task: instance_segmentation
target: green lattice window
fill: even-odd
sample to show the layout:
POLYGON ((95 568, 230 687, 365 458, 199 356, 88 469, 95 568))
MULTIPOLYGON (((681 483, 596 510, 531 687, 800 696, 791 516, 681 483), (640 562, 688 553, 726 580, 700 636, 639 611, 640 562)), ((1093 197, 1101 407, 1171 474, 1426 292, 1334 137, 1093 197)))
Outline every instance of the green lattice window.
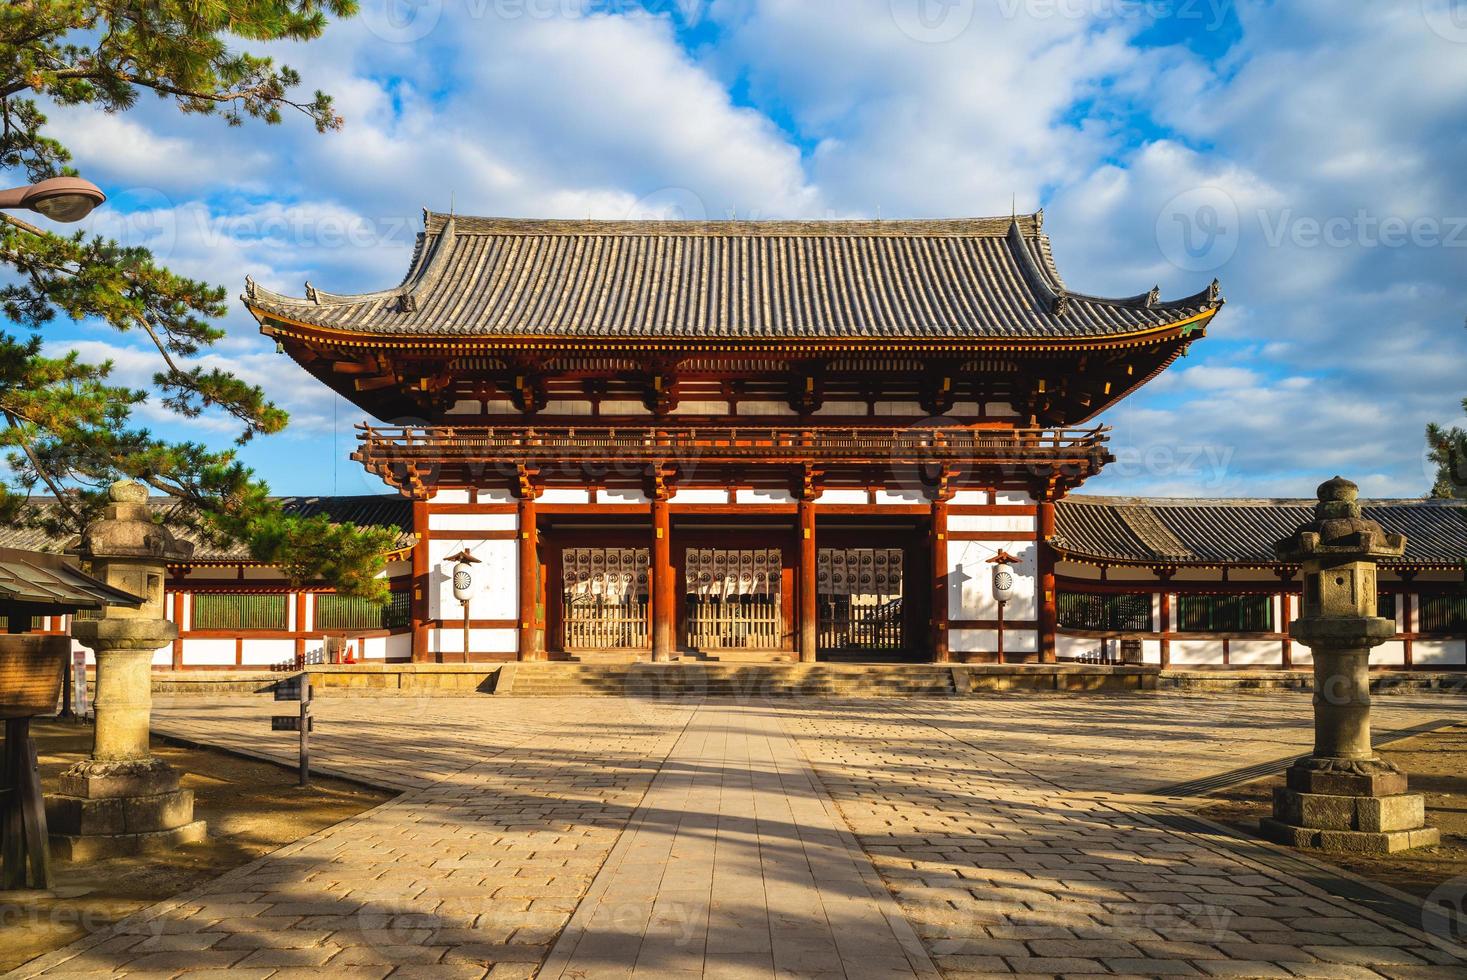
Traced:
POLYGON ((1270 595, 1244 595, 1228 596, 1206 595, 1183 595, 1178 598, 1178 630, 1184 632, 1272 632, 1274 628, 1274 604, 1270 595))
POLYGON ((1057 598, 1059 626, 1075 629, 1106 631, 1147 632, 1152 629, 1152 602, 1150 593, 1082 593, 1061 591, 1057 598))
POLYGON ((284 594, 224 594, 201 593, 192 596, 191 630, 262 630, 287 631, 289 622, 288 603, 290 597, 284 594))
POLYGON ((394 592, 386 606, 363 598, 327 593, 317 595, 314 625, 318 631, 344 631, 394 629, 410 626, 410 596, 408 592, 394 592))
POLYGON ((1419 598, 1420 633, 1447 634, 1467 633, 1467 595, 1424 595, 1419 598))

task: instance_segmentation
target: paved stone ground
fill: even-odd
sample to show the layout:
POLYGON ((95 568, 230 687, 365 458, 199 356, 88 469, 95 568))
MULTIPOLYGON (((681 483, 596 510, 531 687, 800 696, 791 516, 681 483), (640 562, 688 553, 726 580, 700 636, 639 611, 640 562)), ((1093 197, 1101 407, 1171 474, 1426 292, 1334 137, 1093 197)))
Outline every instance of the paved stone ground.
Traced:
MULTIPOLYGON (((232 976, 531 976, 668 976, 849 976, 946 975, 1388 977, 1467 976, 1467 962, 1415 932, 1240 855, 1220 839, 1170 830, 1154 819, 1158 787, 1304 751, 1310 739, 1306 696, 1130 696, 694 703, 635 699, 330 699, 317 702, 316 757, 333 771, 407 791, 394 801, 291 846, 12 974, 167 976, 225 970, 232 976)), ((293 737, 267 731, 275 704, 256 698, 220 703, 184 701, 158 706, 159 731, 281 758, 294 757, 293 737)), ((1402 728, 1461 713, 1453 699, 1405 697, 1378 700, 1377 728, 1402 728)))

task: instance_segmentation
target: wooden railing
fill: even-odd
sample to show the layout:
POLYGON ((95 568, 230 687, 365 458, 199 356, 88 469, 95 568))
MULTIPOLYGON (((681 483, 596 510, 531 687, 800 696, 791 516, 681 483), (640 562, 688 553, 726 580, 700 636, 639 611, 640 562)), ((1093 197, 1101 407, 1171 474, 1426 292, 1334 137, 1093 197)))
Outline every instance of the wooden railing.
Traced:
POLYGON ((368 465, 399 462, 442 463, 470 460, 531 462, 547 460, 582 461, 697 459, 702 461, 819 462, 937 462, 1057 460, 1089 458, 1104 454, 1108 427, 1069 430, 938 427, 881 428, 877 427, 502 427, 468 426, 386 427, 359 424, 359 448, 352 457, 368 465))

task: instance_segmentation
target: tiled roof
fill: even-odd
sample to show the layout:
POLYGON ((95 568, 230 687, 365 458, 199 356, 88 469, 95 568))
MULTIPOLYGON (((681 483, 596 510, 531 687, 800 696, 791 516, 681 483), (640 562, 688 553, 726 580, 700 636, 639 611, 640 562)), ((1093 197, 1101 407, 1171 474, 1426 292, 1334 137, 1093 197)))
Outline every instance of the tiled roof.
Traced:
MULTIPOLYGON (((1055 545, 1077 557, 1124 562, 1183 564, 1276 564, 1272 546, 1313 516, 1314 501, 1301 499, 1150 499, 1074 495, 1057 503, 1055 545)), ((1467 503, 1430 500, 1362 500, 1364 515, 1379 522, 1386 531, 1403 533, 1407 538, 1405 564, 1458 566, 1467 561, 1467 503)))
POLYGON ((306 285, 306 298, 291 298, 247 281, 245 301, 258 318, 276 317, 321 328, 378 335, 578 338, 779 338, 824 337, 961 339, 1100 338, 1131 334, 1200 317, 1221 305, 1216 282, 1192 297, 1164 303, 1154 290, 1121 300, 1069 292, 1055 267, 1040 213, 1015 217, 928 221, 754 222, 618 222, 514 220, 427 214, 405 281, 395 288, 361 295, 333 295, 306 285))
MULTIPOLYGON (((397 527, 401 530, 397 544, 400 549, 413 544, 411 501, 396 495, 331 496, 285 497, 279 499, 286 513, 308 517, 325 512, 335 523, 349 522, 360 526, 397 527)), ((36 528, 26 526, 22 523, 0 526, 0 547, 59 553, 70 546, 74 538, 55 538, 36 528)), ((227 561, 250 561, 248 550, 241 546, 222 548, 201 541, 196 543, 193 560, 204 562, 227 561)), ((56 508, 52 498, 36 497, 27 505, 34 510, 56 508)), ((170 502, 167 498, 155 498, 152 503, 155 513, 166 513, 170 502)), ((193 540, 189 532, 175 525, 171 528, 182 539, 193 540)))

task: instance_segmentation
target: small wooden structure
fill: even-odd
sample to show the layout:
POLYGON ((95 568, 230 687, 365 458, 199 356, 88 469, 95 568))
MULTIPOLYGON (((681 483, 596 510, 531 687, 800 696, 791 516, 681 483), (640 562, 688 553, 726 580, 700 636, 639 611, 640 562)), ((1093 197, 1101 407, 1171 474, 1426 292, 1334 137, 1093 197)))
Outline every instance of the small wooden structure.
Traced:
POLYGON ((139 605, 139 598, 100 582, 66 563, 62 556, 11 549, 0 549, 0 613, 5 617, 6 633, 0 636, 0 718, 5 724, 5 743, 0 758, 0 852, 3 856, 0 889, 48 888, 50 879, 47 826, 38 772, 35 743, 30 734, 31 718, 55 712, 71 650, 70 636, 29 634, 34 617, 100 609, 107 605, 139 605))

